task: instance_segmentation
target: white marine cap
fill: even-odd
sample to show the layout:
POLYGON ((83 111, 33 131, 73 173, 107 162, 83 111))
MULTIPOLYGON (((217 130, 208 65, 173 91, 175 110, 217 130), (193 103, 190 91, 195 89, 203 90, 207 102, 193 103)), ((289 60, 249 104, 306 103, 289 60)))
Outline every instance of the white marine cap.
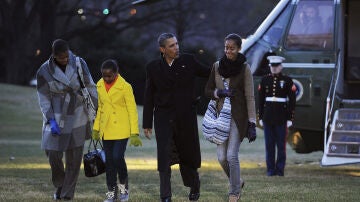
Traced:
POLYGON ((285 59, 284 57, 278 56, 268 56, 267 59, 268 59, 270 64, 281 64, 285 59))

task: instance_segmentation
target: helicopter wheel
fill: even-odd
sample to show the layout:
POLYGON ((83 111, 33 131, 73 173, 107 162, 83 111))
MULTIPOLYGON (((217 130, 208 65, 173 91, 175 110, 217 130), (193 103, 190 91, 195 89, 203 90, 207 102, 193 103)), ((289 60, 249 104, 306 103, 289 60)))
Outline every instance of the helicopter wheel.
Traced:
POLYGON ((323 140, 322 133, 320 132, 314 131, 310 131, 294 129, 289 129, 289 131, 287 139, 288 143, 291 145, 292 149, 296 151, 298 153, 309 153, 314 151, 318 151, 323 149, 323 140))

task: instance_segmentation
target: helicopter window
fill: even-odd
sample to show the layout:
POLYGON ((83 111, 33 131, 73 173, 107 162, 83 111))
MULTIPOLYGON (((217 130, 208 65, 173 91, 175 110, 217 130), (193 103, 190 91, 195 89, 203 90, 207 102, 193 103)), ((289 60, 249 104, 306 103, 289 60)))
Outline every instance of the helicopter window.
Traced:
POLYGON ((285 9, 281 14, 277 20, 275 20, 275 23, 271 25, 271 26, 266 32, 262 38, 262 39, 270 44, 274 47, 279 47, 279 43, 284 29, 287 23, 290 13, 290 9, 285 9))
POLYGON ((333 48, 333 29, 334 19, 333 14, 334 10, 332 1, 300 1, 298 5, 293 19, 290 28, 285 44, 288 49, 313 50, 328 50, 333 48))
POLYGON ((253 48, 251 48, 249 52, 246 53, 247 60, 251 66, 252 71, 255 76, 262 76, 270 73, 270 69, 268 63, 267 56, 275 54, 273 50, 277 49, 280 45, 280 40, 282 37, 290 15, 291 9, 289 5, 279 16, 260 39, 264 40, 255 44, 253 48))

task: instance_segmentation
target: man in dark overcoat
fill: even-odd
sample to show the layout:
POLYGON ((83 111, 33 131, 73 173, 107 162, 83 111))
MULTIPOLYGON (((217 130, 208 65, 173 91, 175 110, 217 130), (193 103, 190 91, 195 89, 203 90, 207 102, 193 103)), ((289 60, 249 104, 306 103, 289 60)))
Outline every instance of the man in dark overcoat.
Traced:
POLYGON ((174 164, 179 164, 182 178, 185 186, 190 187, 189 201, 197 201, 200 194, 200 182, 197 169, 201 166, 201 158, 197 122, 196 105, 195 82, 196 76, 208 78, 211 69, 199 63, 192 55, 184 54, 179 55, 179 46, 176 38, 173 34, 167 33, 162 33, 158 39, 159 47, 161 54, 161 58, 151 61, 146 68, 146 84, 143 113, 143 126, 145 135, 150 139, 152 132, 152 124, 154 118, 154 123, 157 145, 158 169, 160 177, 160 193, 161 201, 171 201, 171 170, 170 166, 174 164))
POLYGON ((85 110, 83 101, 83 97, 80 90, 81 86, 78 71, 78 67, 83 69, 84 85, 88 90, 96 107, 97 105, 97 93, 96 88, 85 61, 79 57, 80 67, 76 65, 76 57, 69 49, 68 43, 62 39, 58 39, 53 42, 52 49, 52 54, 48 60, 40 67, 37 73, 37 90, 39 103, 43 118, 42 139, 41 148, 46 151, 51 169, 53 185, 57 188, 54 197, 55 200, 69 200, 73 199, 76 185, 80 169, 85 140, 90 138, 91 130, 91 123, 85 110), (65 152, 65 166, 62 160, 65 152))

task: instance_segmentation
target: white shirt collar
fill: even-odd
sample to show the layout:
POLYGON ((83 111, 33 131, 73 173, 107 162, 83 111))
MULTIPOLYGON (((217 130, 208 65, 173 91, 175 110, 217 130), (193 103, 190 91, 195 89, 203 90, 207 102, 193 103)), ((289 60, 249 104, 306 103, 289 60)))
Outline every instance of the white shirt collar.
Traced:
POLYGON ((168 65, 171 67, 174 61, 174 58, 168 65))

